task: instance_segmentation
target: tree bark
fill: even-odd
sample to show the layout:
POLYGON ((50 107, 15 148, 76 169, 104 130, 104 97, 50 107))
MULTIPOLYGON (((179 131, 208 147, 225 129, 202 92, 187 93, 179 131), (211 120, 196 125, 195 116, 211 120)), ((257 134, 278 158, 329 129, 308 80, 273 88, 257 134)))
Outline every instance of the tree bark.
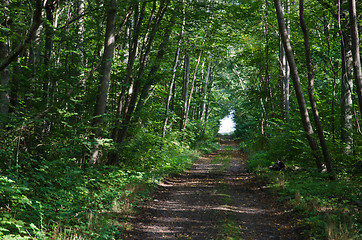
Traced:
POLYGON ((300 23, 304 38, 305 55, 307 68, 308 72, 308 91, 309 99, 311 104, 313 116, 319 139, 322 150, 323 155, 327 170, 331 175, 331 179, 335 179, 335 177, 332 166, 331 161, 322 127, 314 95, 314 86, 313 71, 311 57, 309 38, 309 34, 304 18, 304 0, 300 0, 299 4, 300 18, 300 23))
MULTIPOLYGON (((352 70, 352 66, 353 62, 351 50, 351 40, 350 36, 347 31, 343 31, 343 29, 348 29, 348 25, 347 21, 341 21, 342 17, 341 6, 341 0, 338 0, 338 25, 341 45, 342 65, 341 93, 341 140, 343 144, 343 152, 349 155, 353 153, 353 110, 352 91, 353 87, 352 70)), ((346 12, 343 17, 346 18, 346 12)))
POLYGON ((190 92, 187 101, 187 103, 184 116, 183 129, 185 129, 187 124, 189 114, 191 105, 192 96, 194 92, 196 79, 197 75, 198 67, 201 60, 202 52, 202 50, 201 49, 196 63, 196 65, 194 71, 193 78, 193 82, 192 80, 190 92))
POLYGON ((204 117, 206 112, 207 91, 208 89, 209 76, 210 78, 211 60, 208 64, 207 71, 205 79, 205 83, 203 93, 204 94, 203 99, 201 110, 200 118, 201 122, 204 117))
MULTIPOLYGON (((131 89, 133 82, 132 73, 134 64, 136 59, 138 46, 138 41, 143 19, 146 5, 144 1, 140 9, 139 3, 136 3, 134 7, 133 28, 133 37, 130 33, 130 38, 132 38, 131 42, 130 42, 128 58, 126 72, 126 77, 122 85, 121 92, 118 99, 118 104, 117 109, 115 126, 112 132, 112 139, 117 143, 117 136, 120 131, 120 124, 122 120, 124 120, 127 107, 130 97, 130 93, 127 97, 127 88, 131 89)), ((117 161, 116 159, 111 161, 117 161)))
POLYGON ((359 37, 357 21, 356 5, 356 1, 354 0, 349 0, 349 10, 350 22, 352 41, 352 50, 353 60, 354 74, 356 86, 356 89, 358 97, 360 112, 362 116, 362 82, 361 63, 360 59, 359 42, 359 37))
MULTIPOLYGON (((9 89, 10 71, 8 66, 6 67, 0 71, 0 123, 1 123, 1 120, 5 120, 7 118, 9 110, 9 89)), ((6 37, 5 41, 0 42, 0 56, 8 56, 9 54, 9 41, 6 37)), ((9 5, 9 1, 7 0, 1 0, 1 4, 5 6, 9 5)), ((5 27, 8 27, 7 19, 5 17, 5 22, 1 25, 5 27)), ((0 126, 1 127, 2 127, 2 123, 0 126)))
MULTIPOLYGON (((159 26, 168 7, 169 1, 161 1, 157 14, 154 20, 150 17, 147 31, 146 36, 144 40, 145 41, 141 50, 140 59, 139 57, 140 65, 138 71, 137 79, 135 81, 134 87, 130 101, 130 103, 125 114, 125 117, 122 122, 123 127, 119 132, 117 139, 117 143, 122 143, 125 139, 132 117, 137 105, 137 101, 141 87, 142 83, 141 81, 143 78, 146 66, 148 62, 150 52, 152 48, 153 42, 157 32, 159 26), (149 23, 153 20, 153 24, 149 23)), ((158 69, 159 66, 151 70, 153 75, 158 69)), ((162 54, 157 57, 163 57, 163 52, 162 54)))
POLYGON ((279 30, 285 51, 289 64, 291 77, 293 81, 294 90, 295 90, 300 112, 301 118, 308 142, 311 148, 314 155, 317 167, 321 171, 322 169, 322 164, 319 157, 320 153, 317 141, 314 137, 314 132, 310 121, 308 112, 303 93, 302 88, 292 50, 286 27, 284 20, 283 13, 280 0, 274 0, 274 3, 277 15, 278 21, 279 30))
MULTIPOLYGON (((97 100, 96 100, 93 124, 96 126, 104 122, 103 116, 106 111, 106 108, 108 96, 109 83, 110 79, 115 43, 115 30, 117 9, 116 8, 117 0, 109 0, 108 4, 106 29, 104 47, 104 53, 102 59, 102 64, 100 72, 100 84, 98 89, 97 100)), ((96 135, 100 135, 100 129, 98 129, 96 135)))
MULTIPOLYGON (((5 67, 4 69, 0 71, 0 120, 4 119, 5 120, 7 118, 9 110, 9 88, 10 72, 9 67, 5 67)), ((0 42, 0 56, 7 56, 9 53, 9 40, 6 39, 4 42, 0 42)))
MULTIPOLYGON (((290 69, 283 44, 282 39, 280 39, 279 52, 279 61, 280 67, 279 71, 280 76, 280 80, 282 88, 282 106, 284 118, 288 121, 289 121, 290 96, 290 86, 289 82, 290 78, 290 69)), ((285 23, 287 36, 289 37, 289 33, 290 31, 289 27, 289 23, 288 19, 285 23)), ((285 10, 286 8, 287 13, 289 13, 289 0, 286 3, 285 10)))
POLYGON ((183 82, 182 93, 181 97, 182 101, 181 118, 180 127, 180 131, 184 130, 186 126, 185 121, 186 123, 186 115, 188 99, 189 82, 190 76, 190 55, 187 49, 184 58, 184 77, 183 82))
MULTIPOLYGON (((104 120, 103 116, 106 111, 110 78, 115 45, 115 32, 117 12, 117 0, 108 0, 107 18, 106 29, 104 45, 104 53, 102 59, 102 66, 100 72, 100 83, 97 96, 94 115, 93 124, 96 128, 94 133, 96 138, 100 137, 102 131, 100 127, 104 120)), ((94 150, 91 158, 90 163, 94 164, 97 162, 99 151, 99 143, 97 143, 94 150)))

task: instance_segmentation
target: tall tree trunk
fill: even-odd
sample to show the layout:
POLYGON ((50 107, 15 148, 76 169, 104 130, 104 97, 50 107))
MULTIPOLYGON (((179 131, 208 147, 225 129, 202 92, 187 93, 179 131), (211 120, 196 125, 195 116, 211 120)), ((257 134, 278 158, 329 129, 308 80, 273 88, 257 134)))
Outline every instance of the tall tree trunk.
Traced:
POLYGON ((335 141, 335 119, 336 105, 335 101, 336 97, 336 84, 338 76, 338 62, 333 60, 332 57, 331 52, 330 39, 329 34, 330 36, 329 29, 329 24, 325 24, 324 30, 325 28, 325 34, 327 39, 328 53, 329 62, 331 71, 333 72, 333 78, 332 91, 331 110, 331 123, 332 139, 334 143, 335 141))
MULTIPOLYGON (((82 78, 84 75, 84 51, 84 40, 85 24, 84 19, 85 18, 81 17, 78 22, 78 28, 79 42, 80 54, 80 58, 78 59, 76 59, 80 61, 81 69, 83 70, 79 71, 79 74, 82 78)), ((77 12, 78 16, 80 16, 84 15, 85 9, 85 0, 78 0, 77 3, 77 12)), ((85 91, 85 82, 81 81, 80 83, 82 86, 85 91)))
MULTIPOLYGON (((100 83, 97 96, 94 115, 93 124, 95 127, 95 137, 97 138, 101 136, 102 131, 100 127, 104 120, 103 115, 105 114, 108 97, 109 83, 110 81, 111 71, 115 45, 115 32, 117 12, 117 0, 109 0, 108 2, 106 30, 105 36, 104 47, 104 53, 102 59, 102 66, 100 72, 100 83)), ((90 163, 96 163, 98 158, 99 150, 99 143, 97 143, 94 150, 91 158, 90 163)))
POLYGON ((331 175, 331 179, 335 179, 333 169, 331 163, 330 157, 324 135, 318 111, 317 106, 314 95, 314 86, 313 71, 311 57, 309 38, 309 34, 304 18, 304 0, 300 0, 299 4, 300 18, 300 23, 304 38, 304 42, 306 62, 308 73, 308 92, 315 124, 317 131, 323 155, 327 170, 331 175))
POLYGON ((322 169, 322 164, 319 157, 320 153, 317 141, 314 137, 314 132, 310 121, 308 112, 303 93, 302 88, 292 50, 285 23, 284 21, 283 12, 280 0, 274 0, 274 3, 277 15, 278 21, 279 30, 287 58, 289 63, 291 76, 293 81, 294 90, 295 90, 300 112, 303 125, 306 136, 315 158, 316 163, 317 167, 321 172, 322 169))
MULTIPOLYGON (((352 62, 353 62, 351 50, 351 40, 350 36, 347 31, 343 31, 344 29, 348 29, 347 25, 348 25, 347 21, 341 21, 342 17, 341 6, 341 0, 338 0, 338 23, 339 33, 341 41, 342 69, 341 90, 341 140, 343 144, 343 149, 344 153, 349 155, 353 153, 353 110, 352 91, 353 87, 352 70, 352 62)), ((343 13, 345 17, 347 13, 343 13)))
POLYGON ((205 83, 203 91, 203 100, 201 109, 200 120, 202 121, 203 117, 204 118, 206 111, 207 94, 209 80, 211 68, 211 60, 208 64, 207 71, 205 78, 205 83))
MULTIPOLYGON (((9 110, 9 88, 10 72, 9 67, 5 67, 4 69, 0 71, 0 123, 2 121, 1 120, 5 120, 7 118, 9 110)), ((6 41, 0 42, 0 56, 8 56, 9 52, 9 41, 8 39, 4 40, 6 41)))
MULTIPOLYGON (((269 57, 269 34, 268 30, 267 19, 265 19, 264 29, 265 41, 265 88, 269 95, 270 103, 270 109, 272 113, 274 110, 274 105, 273 94, 270 82, 269 69, 270 62, 269 57)), ((266 6, 268 6, 268 4, 267 0, 266 1, 266 6)), ((265 99, 266 99, 267 102, 267 96, 265 99)))
MULTIPOLYGON (((161 1, 158 11, 155 17, 156 18, 150 17, 147 30, 142 49, 139 51, 141 52, 139 60, 140 64, 138 71, 137 79, 135 81, 134 87, 130 101, 130 103, 125 114, 125 117, 122 122, 122 128, 119 132, 117 140, 118 143, 122 143, 126 137, 127 131, 131 122, 132 117, 137 105, 137 99, 138 99, 142 84, 142 80, 144 77, 144 73, 147 65, 149 61, 149 57, 158 28, 168 7, 170 1, 168 0, 166 1, 161 1)), ((151 70, 150 74, 153 75, 156 73, 159 68, 158 62, 151 70)), ((157 57, 159 61, 163 56, 164 52, 162 52, 166 45, 160 48, 160 53, 157 57)), ((168 33, 166 33, 165 42, 167 42, 169 37, 168 33)), ((140 97, 145 97, 145 94, 140 97)), ((144 99, 140 98, 141 102, 144 99)), ((145 89, 147 91, 147 85, 145 89)), ((148 93, 148 91, 145 92, 148 93)))
MULTIPOLYGON (((7 67, 0 71, 0 127, 2 127, 1 121, 6 119, 8 115, 9 109, 9 93, 8 89, 9 87, 10 73, 8 65, 7 67)), ((8 56, 9 54, 9 41, 6 37, 5 41, 1 41, 0 44, 0 56, 8 56)), ((4 16, 5 21, 1 25, 4 27, 8 28, 8 19, 4 16)), ((9 5, 9 1, 7 0, 2 0, 1 3, 4 7, 9 5)))
POLYGON ((184 28, 184 25, 182 25, 181 31, 179 36, 180 38, 177 48, 175 56, 175 59, 172 71, 173 72, 171 81, 169 87, 169 91, 168 96, 166 102, 165 119, 163 125, 162 137, 165 138, 166 134, 167 126, 170 113, 172 111, 171 106, 171 100, 173 95, 173 91, 175 83, 177 70, 178 64, 179 63, 180 47, 182 37, 184 28))
POLYGON ((44 95, 43 100, 47 104, 47 108, 50 104, 50 96, 51 72, 51 60, 53 45, 53 37, 54 13, 56 3, 57 2, 53 0, 51 1, 47 1, 45 7, 46 19, 47 19, 45 27, 45 45, 44 60, 45 76, 43 76, 43 91, 44 95))
MULTIPOLYGON (((290 69, 287 57, 286 58, 285 48, 283 45, 282 39, 280 39, 279 52, 279 60, 280 68, 279 70, 280 74, 280 78, 282 89, 282 104, 283 114, 286 120, 289 120, 290 97, 290 86, 289 82, 290 78, 290 69)), ((289 25, 289 20, 286 20, 285 23, 287 35, 289 39, 290 28, 289 25)), ((289 13, 289 0, 287 0, 285 6, 286 12, 289 13)))
MULTIPOLYGON (((118 101, 118 105, 117 109, 115 126, 112 132, 112 139, 117 142, 117 136, 120 131, 120 126, 121 121, 125 119, 125 113, 127 112, 128 104, 130 98, 130 94, 127 95, 127 87, 130 91, 133 84, 133 79, 132 75, 133 71, 133 67, 136 59, 138 46, 138 42, 146 5, 146 2, 143 2, 140 10, 139 6, 139 2, 134 5, 133 36, 129 35, 132 39, 130 43, 126 72, 126 77, 122 85, 121 93, 120 93, 118 101)), ((113 162, 119 160, 112 160, 113 162)))
POLYGON ((353 63, 355 80, 360 110, 361 116, 362 114, 362 79, 361 64, 359 46, 359 37, 357 21, 356 5, 356 1, 354 0, 349 0, 349 10, 351 30, 352 42, 352 47, 353 63))
MULTIPOLYGON (((170 23, 165 29, 164 35, 162 39, 162 41, 159 47, 158 48, 158 52, 155 60, 154 60, 146 79, 139 98, 135 112, 138 113, 141 111, 145 103, 145 101, 149 95, 149 91, 154 84, 159 80, 155 77, 160 68, 160 67, 168 46, 169 46, 169 42, 170 36, 172 32, 172 29, 175 23, 174 21, 175 17, 175 15, 174 14, 171 18, 170 23)), ((138 117, 134 120, 138 120, 139 118, 138 117)))
POLYGON ((201 49, 196 63, 196 65, 194 70, 193 79, 193 80, 191 84, 191 87, 188 99, 187 100, 187 104, 185 114, 184 116, 183 129, 185 129, 187 124, 189 114, 191 105, 191 101, 193 97, 192 96, 194 92, 196 79, 198 70, 199 62, 200 64, 202 54, 202 50, 201 49))
POLYGON ((182 99, 181 119, 180 124, 180 131, 184 130, 186 126, 185 121, 186 123, 186 115, 188 99, 189 82, 190 78, 190 55, 188 51, 189 50, 186 50, 184 60, 184 72, 183 83, 181 99, 182 99))

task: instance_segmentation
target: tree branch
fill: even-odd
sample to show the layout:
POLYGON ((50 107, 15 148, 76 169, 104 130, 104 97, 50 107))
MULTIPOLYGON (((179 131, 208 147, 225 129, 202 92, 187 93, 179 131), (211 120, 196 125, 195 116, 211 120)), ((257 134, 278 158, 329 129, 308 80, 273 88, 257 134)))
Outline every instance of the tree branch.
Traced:
POLYGON ((22 43, 17 46, 7 57, 5 60, 0 63, 0 71, 1 71, 7 67, 11 62, 17 59, 18 55, 22 52, 35 36, 36 32, 40 25, 42 20, 41 15, 42 17, 43 1, 41 0, 36 0, 36 7, 33 18, 33 22, 28 33, 26 38, 24 39, 22 43))

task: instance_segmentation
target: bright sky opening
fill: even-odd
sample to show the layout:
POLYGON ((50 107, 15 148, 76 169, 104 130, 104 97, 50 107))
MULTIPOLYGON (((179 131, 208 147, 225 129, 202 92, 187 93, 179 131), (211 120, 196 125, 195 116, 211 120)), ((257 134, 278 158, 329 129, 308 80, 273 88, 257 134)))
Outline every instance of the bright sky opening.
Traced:
POLYGON ((232 111, 229 115, 220 120, 220 124, 218 133, 221 134, 227 134, 231 133, 235 131, 235 122, 233 120, 233 113, 232 111))

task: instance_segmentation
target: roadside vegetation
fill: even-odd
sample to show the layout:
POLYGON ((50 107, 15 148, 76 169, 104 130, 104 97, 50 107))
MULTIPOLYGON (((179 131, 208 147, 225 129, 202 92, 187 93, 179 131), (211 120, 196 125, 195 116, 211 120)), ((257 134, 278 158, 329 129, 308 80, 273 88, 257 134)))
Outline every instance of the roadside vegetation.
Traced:
POLYGON ((360 239, 362 235, 361 230, 362 226, 361 209, 362 205, 361 198, 361 188, 362 184, 361 171, 361 163, 358 156, 348 158, 348 164, 346 164, 346 159, 334 163, 336 171, 336 180, 331 181, 327 172, 319 172, 315 169, 314 162, 310 160, 310 154, 305 149, 305 145, 302 139, 302 135, 298 136, 290 132, 290 136, 286 135, 266 139, 262 136, 258 139, 250 140, 241 144, 240 149, 248 153, 249 157, 248 164, 248 170, 255 173, 267 182, 267 188, 277 195, 281 204, 285 204, 300 216, 299 221, 305 228, 304 236, 309 236, 313 239, 360 239), (283 161, 287 167, 281 171, 271 170, 270 168, 276 161, 283 161), (285 143, 286 136, 294 142, 293 145, 285 143))
POLYGON ((164 176, 182 171, 202 152, 209 152, 216 147, 219 120, 233 112, 236 125, 235 137, 242 142, 241 148, 249 154, 249 168, 266 178, 281 198, 304 215, 302 221, 310 226, 310 234, 317 239, 344 239, 360 237, 362 129, 362 78, 360 58, 360 38, 362 1, 282 0, 176 0, 78 0, 74 1, 40 0, 1 0, 0 6, 0 239, 114 239, 123 229, 127 214, 137 195, 164 176), (288 168, 279 172, 269 171, 268 166, 279 160, 284 162, 288 168))
MULTIPOLYGON (((170 145, 152 143, 152 152, 146 152, 145 148, 139 149, 139 143, 131 142, 127 148, 134 153, 128 164, 120 166, 95 166, 74 164, 71 160, 60 159, 51 161, 44 159, 40 162, 29 161, 19 170, 14 169, 14 174, 0 177, 1 194, 0 199, 2 210, 0 226, 0 238, 9 240, 20 239, 114 239, 120 236, 127 226, 128 216, 139 202, 147 199, 154 186, 165 177, 182 172, 187 169, 203 152, 191 149, 180 141, 176 144, 170 145)), ((150 136, 143 135, 143 145, 146 138, 150 136)), ((215 142, 212 146, 217 147, 215 142)), ((211 151, 214 149, 207 149, 203 149, 211 151)))

